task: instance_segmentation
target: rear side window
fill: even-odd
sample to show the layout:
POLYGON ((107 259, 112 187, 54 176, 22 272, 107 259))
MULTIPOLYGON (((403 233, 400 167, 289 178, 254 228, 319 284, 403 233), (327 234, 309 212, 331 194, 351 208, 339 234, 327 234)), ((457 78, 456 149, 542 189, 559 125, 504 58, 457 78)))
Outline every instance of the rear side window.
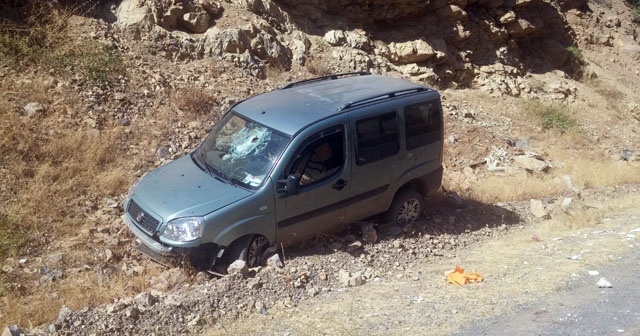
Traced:
POLYGON ((442 136, 441 131, 442 118, 438 101, 431 101, 407 106, 404 110, 404 115, 406 134, 406 145, 408 151, 428 144, 440 141, 442 136))
POLYGON ((397 115, 393 112, 377 116, 360 120, 356 122, 357 141, 357 150, 356 154, 357 160, 357 164, 361 165, 376 161, 393 155, 399 152, 398 128, 397 115))

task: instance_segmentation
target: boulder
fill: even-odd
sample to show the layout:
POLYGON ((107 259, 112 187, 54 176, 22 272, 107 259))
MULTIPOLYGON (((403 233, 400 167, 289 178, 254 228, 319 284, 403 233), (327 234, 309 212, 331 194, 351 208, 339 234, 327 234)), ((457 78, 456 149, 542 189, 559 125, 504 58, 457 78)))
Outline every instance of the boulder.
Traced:
POLYGON ((227 269, 227 273, 232 275, 235 274, 240 274, 244 276, 248 274, 249 270, 245 261, 239 259, 230 264, 227 269))
POLYGON ((550 219, 550 215, 549 214, 545 208, 541 200, 533 199, 530 202, 530 213, 537 218, 544 219, 550 219))
POLYGON ((195 33, 205 33, 210 26, 212 20, 207 12, 203 11, 198 12, 190 12, 183 15, 181 19, 182 25, 188 32, 195 33))

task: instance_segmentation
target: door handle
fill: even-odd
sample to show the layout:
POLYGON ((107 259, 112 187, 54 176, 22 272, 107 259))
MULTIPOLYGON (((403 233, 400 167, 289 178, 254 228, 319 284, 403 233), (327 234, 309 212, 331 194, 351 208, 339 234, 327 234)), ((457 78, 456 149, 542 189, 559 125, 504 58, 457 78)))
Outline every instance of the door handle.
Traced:
POLYGON ((341 190, 346 186, 348 185, 348 181, 341 179, 340 179, 335 183, 334 183, 332 187, 337 190, 341 190))

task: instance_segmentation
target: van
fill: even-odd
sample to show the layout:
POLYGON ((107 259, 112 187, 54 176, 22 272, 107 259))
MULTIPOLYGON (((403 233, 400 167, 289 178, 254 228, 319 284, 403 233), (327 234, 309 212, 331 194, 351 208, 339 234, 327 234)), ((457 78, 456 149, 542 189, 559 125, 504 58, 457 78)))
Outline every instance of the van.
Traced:
POLYGON ((442 176, 443 119, 440 95, 436 90, 403 79, 358 72, 319 77, 290 84, 280 89, 258 95, 236 103, 217 123, 205 140, 191 153, 148 172, 133 185, 124 202, 124 220, 137 238, 141 250, 158 261, 177 256, 188 256, 192 262, 205 262, 207 270, 242 258, 250 268, 260 265, 275 247, 295 243, 331 229, 381 213, 384 220, 401 225, 415 221, 423 209, 425 195, 440 189, 442 176))

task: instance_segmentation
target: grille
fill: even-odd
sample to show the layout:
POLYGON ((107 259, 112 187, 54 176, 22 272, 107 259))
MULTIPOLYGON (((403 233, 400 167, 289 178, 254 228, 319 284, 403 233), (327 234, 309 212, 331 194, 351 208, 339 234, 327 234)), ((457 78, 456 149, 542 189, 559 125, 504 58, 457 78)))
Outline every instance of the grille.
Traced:
POLYGON ((128 211, 130 216, 139 227, 151 235, 155 234, 159 225, 159 221, 151 215, 142 209, 136 202, 132 200, 129 204, 128 211))

